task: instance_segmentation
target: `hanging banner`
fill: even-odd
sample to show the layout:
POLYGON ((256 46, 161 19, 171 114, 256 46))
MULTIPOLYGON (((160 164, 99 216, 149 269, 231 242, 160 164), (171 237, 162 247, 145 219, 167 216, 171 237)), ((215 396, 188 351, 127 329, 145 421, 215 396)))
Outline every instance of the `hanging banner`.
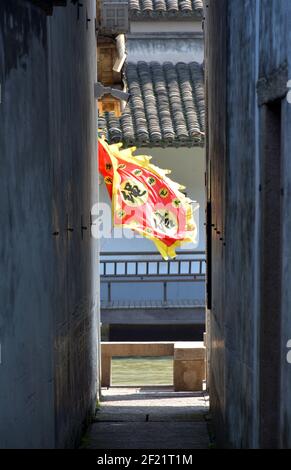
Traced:
POLYGON ((99 170, 103 177, 112 201, 112 211, 113 223, 115 227, 124 227, 132 229, 147 238, 153 241, 164 259, 176 257, 175 249, 186 243, 197 243, 197 228, 193 214, 193 202, 180 191, 185 188, 174 182, 167 176, 171 171, 160 169, 150 163, 151 157, 142 155, 134 156, 135 148, 121 150, 122 144, 108 145, 104 138, 100 138, 98 147, 99 165, 99 170))

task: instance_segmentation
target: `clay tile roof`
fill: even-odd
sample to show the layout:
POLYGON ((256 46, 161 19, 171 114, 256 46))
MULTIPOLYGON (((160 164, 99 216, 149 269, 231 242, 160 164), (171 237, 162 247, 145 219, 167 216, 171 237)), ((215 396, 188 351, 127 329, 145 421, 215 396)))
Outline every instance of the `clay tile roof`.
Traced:
POLYGON ((150 19, 159 19, 162 17, 169 19, 180 19, 192 17, 203 17, 203 0, 129 0, 129 10, 131 19, 139 20, 150 19))
POLYGON ((110 143, 122 142, 126 146, 157 146, 161 147, 176 146, 203 146, 204 142, 205 114, 204 87, 204 74, 202 66, 194 61, 188 64, 182 62, 175 64, 168 62, 161 64, 157 62, 143 62, 133 63, 129 62, 125 70, 125 77, 130 95, 130 99, 121 116, 117 117, 112 113, 107 113, 99 118, 98 125, 105 133, 110 143))

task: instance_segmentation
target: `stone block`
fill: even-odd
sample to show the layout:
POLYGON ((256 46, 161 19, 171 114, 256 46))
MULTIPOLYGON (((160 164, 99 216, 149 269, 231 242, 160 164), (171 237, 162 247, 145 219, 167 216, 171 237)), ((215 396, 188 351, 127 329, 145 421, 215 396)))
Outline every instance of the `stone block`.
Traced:
POLYGON ((174 387, 175 391, 199 391, 203 390, 203 381, 205 378, 205 348, 203 342, 180 342, 174 344, 174 387))

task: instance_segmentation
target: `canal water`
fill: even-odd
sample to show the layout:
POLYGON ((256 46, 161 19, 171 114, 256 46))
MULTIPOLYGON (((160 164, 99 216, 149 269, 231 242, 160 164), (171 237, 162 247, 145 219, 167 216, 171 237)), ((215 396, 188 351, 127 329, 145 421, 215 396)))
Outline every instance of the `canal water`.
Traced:
POLYGON ((134 357, 126 358, 122 357, 118 358, 117 357, 112 359, 112 385, 116 386, 163 385, 173 385, 173 357, 134 357))

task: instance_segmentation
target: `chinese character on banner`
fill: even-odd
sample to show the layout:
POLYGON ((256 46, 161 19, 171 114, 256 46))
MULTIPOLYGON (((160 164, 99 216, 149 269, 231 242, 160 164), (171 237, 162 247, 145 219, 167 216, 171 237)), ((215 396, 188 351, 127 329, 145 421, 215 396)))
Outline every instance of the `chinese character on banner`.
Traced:
POLYGON ((151 157, 142 155, 134 156, 133 152, 135 148, 121 150, 122 144, 108 145, 106 141, 100 138, 98 147, 99 165, 99 170, 103 177, 112 201, 113 226, 130 228, 153 241, 164 259, 176 257, 175 249, 186 243, 196 243, 197 229, 193 214, 192 201, 181 192, 184 188, 173 181, 166 175, 171 173, 167 170, 162 170, 150 163, 151 157))

